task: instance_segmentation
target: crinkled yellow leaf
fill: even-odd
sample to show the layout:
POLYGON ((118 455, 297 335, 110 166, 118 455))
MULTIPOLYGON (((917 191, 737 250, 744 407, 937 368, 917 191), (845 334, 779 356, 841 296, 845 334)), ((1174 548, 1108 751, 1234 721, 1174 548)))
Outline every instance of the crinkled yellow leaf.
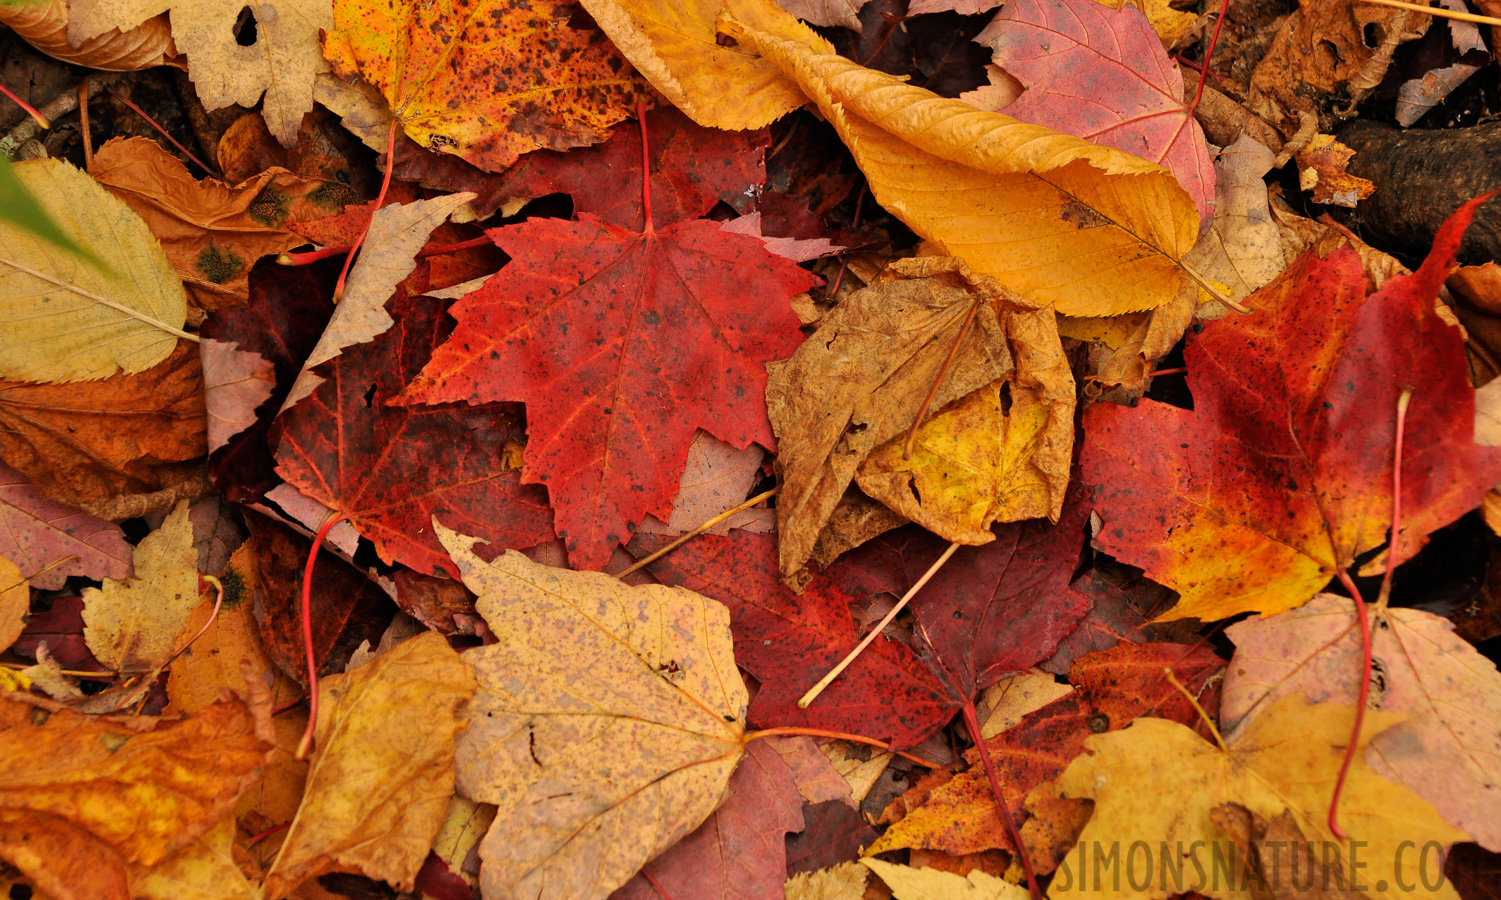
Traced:
POLYGON ((285 146, 294 146, 303 115, 312 110, 315 77, 326 68, 318 44, 319 30, 334 27, 331 0, 74 0, 70 1, 68 39, 75 44, 114 29, 126 30, 169 10, 176 49, 189 58, 191 76, 204 107, 211 111, 233 104, 253 108, 264 97, 262 111, 269 130, 285 146), (256 40, 249 45, 242 45, 235 31, 242 9, 254 14, 256 40))
POLYGON ((8 649, 20 635, 25 626, 24 618, 29 611, 30 605, 29 582, 17 566, 7 558, 0 556, 0 651, 8 649))
MULTIPOLYGON (((1264 710, 1237 735, 1227 754, 1179 723, 1157 718, 1138 718, 1127 728, 1086 739, 1087 752, 1074 760, 1055 783, 1061 796, 1094 800, 1094 813, 1078 840, 1090 855, 1097 846, 1104 857, 1112 846, 1121 851, 1116 870, 1093 868, 1093 855, 1082 871, 1075 852, 1063 860, 1049 890, 1049 897, 1163 898, 1193 889, 1215 898, 1251 898, 1240 882, 1245 860, 1240 858, 1233 878, 1209 879, 1214 859, 1233 860, 1234 841, 1210 814, 1221 804, 1237 803, 1265 821, 1287 811, 1307 838, 1349 851, 1328 829, 1327 810, 1354 721, 1354 709, 1337 704, 1308 705, 1301 694, 1288 694, 1264 710), (1137 871, 1134 886, 1125 867, 1128 846, 1143 841, 1153 857, 1153 877, 1142 887, 1142 871, 1137 871), (1182 866, 1182 881, 1160 877, 1161 846, 1182 866)), ((1369 741, 1403 716, 1369 709, 1339 805, 1339 823, 1353 840, 1366 842, 1357 857, 1366 866, 1356 873, 1368 896, 1385 900, 1411 896, 1401 885, 1420 885, 1420 848, 1431 840, 1442 846, 1470 839, 1467 833, 1446 823, 1433 807, 1408 789, 1377 776, 1364 761, 1369 741)), ((1423 895, 1437 900, 1459 897, 1447 883, 1423 895)))
POLYGON ((1114 351, 1124 345, 1147 323, 1150 312, 1136 312, 1108 317, 1092 317, 1078 318, 1070 316, 1058 316, 1058 328, 1061 337, 1088 342, 1101 342, 1114 351))
POLYGON ((739 21, 762 32, 801 42, 824 53, 834 53, 833 46, 801 22, 768 0, 580 0, 617 47, 666 98, 701 126, 728 129, 750 129, 762 127, 808 102, 799 86, 770 62, 743 48, 718 44, 716 20, 723 10, 739 21))
POLYGON ((1103 5, 1116 10, 1128 3, 1142 9, 1153 29, 1157 32, 1163 43, 1169 49, 1193 27, 1199 17, 1193 12, 1178 11, 1171 6, 1169 0, 1097 0, 1103 5))
POLYGON ((154 866, 148 868, 132 867, 129 878, 132 900, 251 900, 255 895, 251 885, 233 860, 234 819, 227 818, 190 844, 154 866))
POLYGON ((606 574, 549 568, 510 550, 487 564, 471 551, 474 540, 435 524, 436 532, 459 568, 498 642, 466 653, 481 684, 471 709, 474 723, 458 742, 458 786, 463 796, 497 805, 497 817, 480 846, 482 890, 489 897, 526 897, 535 900, 603 900, 651 859, 698 826, 717 806, 743 750, 744 712, 749 696, 733 660, 728 610, 717 602, 684 589, 653 585, 629 586, 606 574))
POLYGON ((0 221, 0 328, 7 338, 0 342, 0 378, 14 381, 65 382, 102 379, 122 370, 135 374, 161 363, 173 352, 186 317, 186 298, 182 286, 159 244, 140 217, 83 172, 60 160, 39 159, 14 164, 12 172, 60 229, 80 245, 90 248, 108 268, 108 272, 10 223, 0 221))
POLYGON ((323 47, 338 74, 347 74, 352 66, 381 92, 408 136, 430 150, 454 153, 486 171, 501 171, 521 154, 537 149, 564 150, 603 141, 610 126, 634 113, 638 103, 649 100, 649 89, 607 42, 568 24, 570 15, 563 0, 334 0, 335 29, 323 47))
POLYGON ((306 795, 264 884, 267 900, 287 896, 300 882, 331 871, 352 871, 409 891, 444 819, 454 785, 454 739, 468 722, 464 707, 475 689, 474 675, 441 635, 427 631, 352 671, 321 680, 314 763, 309 773, 306 795))
POLYGON ((1053 312, 1023 307, 1008 309, 1002 319, 1015 368, 1006 378, 974 392, 927 421, 917 430, 908 459, 903 457, 905 433, 878 448, 861 464, 855 479, 865 493, 945 539, 966 544, 983 544, 994 540, 991 524, 1035 518, 1058 519, 1069 480, 1074 434, 1075 388, 1069 365, 1063 353, 1053 312))
POLYGON ((89 648, 100 662, 115 671, 138 673, 151 671, 168 662, 191 614, 201 599, 198 589, 197 554, 188 515, 188 500, 180 501, 158 530, 146 536, 133 552, 134 577, 123 582, 105 578, 103 589, 86 588, 83 593, 84 638, 89 648))
POLYGON ((896 900, 1028 900, 1029 890, 976 869, 965 876, 928 868, 917 868, 889 863, 878 859, 864 858, 859 861, 878 875, 891 889, 896 900))
POLYGON ((158 720, 148 717, 92 717, 42 701, 0 694, 0 757, 26 762, 0 767, 0 857, 15 865, 60 900, 126 900, 126 865, 152 867, 203 835, 232 812, 240 795, 259 777, 266 746, 256 736, 256 724, 250 710, 239 700, 219 702, 184 720, 158 720))

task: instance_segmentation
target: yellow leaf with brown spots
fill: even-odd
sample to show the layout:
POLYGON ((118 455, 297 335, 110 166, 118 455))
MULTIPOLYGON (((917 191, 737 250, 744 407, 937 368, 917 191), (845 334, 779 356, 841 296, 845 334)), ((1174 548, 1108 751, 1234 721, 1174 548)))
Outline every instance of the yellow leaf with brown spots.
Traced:
POLYGON ((598 34, 570 26, 570 4, 557 0, 520 3, 501 0, 335 0, 335 31, 326 36, 323 50, 337 74, 348 76, 352 69, 380 90, 408 136, 433 151, 453 153, 488 172, 504 169, 524 153, 537 149, 565 150, 603 141, 610 126, 632 114, 639 102, 649 102, 650 90, 615 48, 598 34))

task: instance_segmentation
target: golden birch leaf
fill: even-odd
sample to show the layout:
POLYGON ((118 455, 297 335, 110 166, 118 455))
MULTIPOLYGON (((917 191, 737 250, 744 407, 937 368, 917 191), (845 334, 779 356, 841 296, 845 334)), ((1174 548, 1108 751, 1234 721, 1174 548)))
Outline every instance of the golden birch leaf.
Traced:
POLYGON ((7 336, 0 344, 0 379, 56 383, 103 379, 120 371, 137 374, 162 362, 172 353, 186 318, 187 304, 183 288, 159 244, 140 217, 83 172, 60 160, 39 159, 13 164, 13 173, 57 225, 79 245, 90 248, 108 268, 108 272, 7 222, 0 221, 0 328, 7 336))
POLYGON ((333 28, 332 0, 74 0, 70 3, 68 40, 75 43, 97 37, 113 29, 130 29, 169 10, 175 47, 190 59, 190 74, 204 107, 210 111, 234 104, 252 108, 264 97, 262 112, 269 130, 285 147, 295 146, 303 115, 312 110, 316 75, 327 68, 319 48, 319 30, 333 28), (255 16, 255 41, 242 46, 235 30, 242 10, 248 10, 255 16))
POLYGON ((149 672, 168 662, 194 608, 199 604, 197 553, 188 516, 189 503, 184 499, 169 513, 161 528, 146 536, 134 550, 134 577, 123 582, 105 578, 103 589, 86 588, 83 593, 84 639, 97 659, 112 670, 122 672, 149 672))
POLYGON ((234 818, 226 818, 204 835, 151 868, 130 866, 129 879, 132 900, 253 900, 256 893, 233 859, 234 818))
MULTIPOLYGON (((1308 705, 1300 693, 1281 696, 1234 736, 1227 753, 1175 721, 1140 717, 1128 728, 1085 739, 1087 752, 1076 758, 1055 782, 1060 796, 1094 801, 1093 815, 1078 838, 1080 848, 1121 848, 1114 870, 1081 865, 1073 852, 1062 861, 1049 890, 1049 898, 1164 898, 1193 889, 1220 900, 1253 897, 1243 886, 1244 857, 1236 857, 1233 839, 1214 818, 1215 807, 1234 803, 1267 822, 1286 812, 1304 836, 1325 847, 1348 847, 1329 830, 1327 811, 1353 725, 1354 708, 1336 704, 1308 705), (1152 877, 1140 887, 1145 871, 1121 871, 1129 864, 1126 849, 1139 840, 1152 851, 1152 877), (1164 872, 1158 848, 1185 848, 1167 856, 1172 866, 1164 872), (1207 879, 1216 859, 1223 862, 1218 879, 1207 879), (1223 861, 1238 860, 1231 876, 1224 877, 1223 861)), ((1367 765, 1365 749, 1373 738, 1405 717, 1381 710, 1368 710, 1340 801, 1338 822, 1353 840, 1365 842, 1357 857, 1363 868, 1343 875, 1358 877, 1373 900, 1394 900, 1411 896, 1412 886, 1421 884, 1421 848, 1430 841, 1444 847, 1471 837, 1445 821, 1431 805, 1407 788, 1381 778, 1367 765)), ((1423 895, 1434 900, 1459 900, 1448 883, 1423 895)))
POLYGON ((876 874, 890 888, 896 900, 1027 900, 1029 893, 1027 889, 976 869, 966 876, 928 868, 917 868, 895 864, 872 858, 867 858, 859 861, 876 874))
POLYGON ((315 737, 317 748, 303 801, 264 884, 266 900, 285 897, 303 881, 333 871, 354 871, 408 892, 443 822, 454 788, 454 736, 468 724, 464 707, 475 689, 474 675, 439 633, 425 632, 358 668, 320 681, 320 703, 315 737))
MULTIPOLYGON (((1166 169, 1133 156, 939 96, 800 41, 757 29, 753 24, 723 20, 723 29, 744 47, 755 50, 797 82, 837 130, 865 174, 875 199, 921 236, 1036 303, 1074 316, 1105 316, 1152 308, 1173 299, 1190 276, 1181 261, 1197 239, 1199 218, 1188 195, 1166 169)), ((738 101, 738 94, 729 92, 722 99, 738 101)))
POLYGON ((733 660, 728 610, 717 602, 681 588, 653 585, 629 586, 604 573, 576 572, 536 564, 512 550, 487 563, 472 553, 473 540, 434 523, 438 536, 458 566, 498 642, 466 653, 480 684, 472 709, 474 723, 458 742, 458 787, 462 796, 497 805, 497 817, 480 845, 482 891, 489 897, 527 897, 536 900, 603 900, 649 861, 698 826, 716 808, 743 750, 744 713, 749 696, 733 660))
POLYGON ((770 62, 743 48, 721 46, 717 39, 716 18, 725 10, 739 21, 766 34, 799 41, 823 53, 834 53, 833 46, 805 25, 767 0, 583 0, 580 2, 637 70, 677 107, 701 126, 735 130, 761 128, 808 102, 798 85, 770 62))

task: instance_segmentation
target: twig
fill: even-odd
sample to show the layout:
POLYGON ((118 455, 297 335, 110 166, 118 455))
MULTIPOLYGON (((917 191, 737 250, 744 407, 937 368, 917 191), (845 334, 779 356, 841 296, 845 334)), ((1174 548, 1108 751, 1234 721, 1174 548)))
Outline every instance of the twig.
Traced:
POLYGON ((948 560, 961 545, 954 541, 923 575, 900 599, 886 615, 846 657, 800 698, 797 704, 799 708, 806 709, 865 649, 890 623, 912 598, 948 560))
POLYGON ((637 561, 629 567, 615 576, 623 578, 647 566, 699 535, 739 513, 775 496, 781 490, 778 486, 748 499, 737 506, 715 516, 651 554, 637 561))

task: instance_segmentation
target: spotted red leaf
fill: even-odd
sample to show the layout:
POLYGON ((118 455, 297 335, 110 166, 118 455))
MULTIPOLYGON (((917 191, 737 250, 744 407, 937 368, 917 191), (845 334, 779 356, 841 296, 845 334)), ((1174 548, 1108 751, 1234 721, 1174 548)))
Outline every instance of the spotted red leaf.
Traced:
POLYGON ((788 300, 814 283, 813 276, 766 251, 757 239, 720 232, 717 223, 693 219, 641 234, 586 215, 577 222, 541 218, 487 232, 513 261, 453 307, 459 326, 401 398, 405 403, 524 401, 529 425, 523 481, 545 484, 573 566, 598 570, 646 513, 666 521, 695 430, 701 428, 737 448, 775 445, 764 402, 765 362, 787 357, 803 339, 788 300))
POLYGON ((458 572, 431 529, 432 516, 501 547, 527 547, 550 537, 551 525, 543 491, 521 485, 518 472, 505 468, 506 444, 520 437, 523 427, 519 410, 512 404, 387 406, 446 336, 444 301, 428 296, 412 297, 400 286, 387 308, 396 323, 376 339, 350 347, 315 371, 325 380, 309 396, 281 414, 272 428, 279 474, 306 495, 345 515, 362 535, 372 541, 383 561, 400 563, 424 573, 458 572))

